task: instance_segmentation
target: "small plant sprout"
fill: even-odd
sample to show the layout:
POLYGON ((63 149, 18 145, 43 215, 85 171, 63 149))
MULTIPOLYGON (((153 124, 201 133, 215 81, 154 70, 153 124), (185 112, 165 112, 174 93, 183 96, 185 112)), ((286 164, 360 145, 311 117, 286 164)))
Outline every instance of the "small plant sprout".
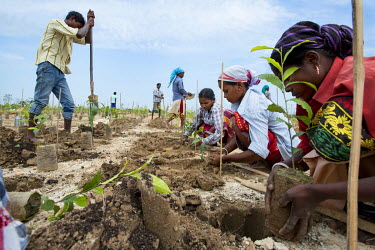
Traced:
POLYGON ((36 124, 36 126, 34 127, 30 127, 27 129, 32 130, 35 135, 40 132, 41 132, 45 125, 45 122, 48 120, 49 116, 47 114, 43 113, 39 114, 41 115, 34 116, 34 124, 36 124), (39 123, 36 122, 39 120, 39 123))
MULTIPOLYGON (((90 128, 91 128, 93 134, 94 125, 93 121, 94 122, 95 115, 97 115, 98 111, 99 110, 97 106, 93 105, 91 105, 91 107, 90 112, 88 117, 89 121, 90 128)), ((87 103, 91 104, 90 102, 87 103)))
MULTIPOLYGON (((204 158, 204 154, 203 153, 206 147, 204 143, 203 144, 203 140, 204 138, 200 136, 199 137, 199 133, 203 133, 203 129, 204 129, 202 125, 198 130, 194 131, 195 132, 191 135, 195 138, 192 143, 193 145, 199 143, 197 142, 201 142, 201 143, 199 147, 201 154, 200 156, 202 160, 204 158)), ((207 131, 205 131, 208 133, 211 133, 207 131)))
MULTIPOLYGON (((308 103, 298 98, 286 99, 286 87, 287 87, 293 84, 300 83, 308 85, 316 91, 316 86, 311 83, 302 81, 297 81, 289 82, 285 85, 285 81, 295 72, 300 68, 298 67, 291 67, 284 71, 284 64, 288 56, 294 49, 302 44, 315 41, 305 40, 292 47, 284 56, 281 48, 279 49, 266 46, 257 46, 251 49, 251 52, 262 50, 269 49, 277 51, 280 55, 281 63, 279 63, 270 57, 259 57, 266 60, 280 72, 280 78, 273 74, 264 74, 258 75, 258 77, 265 80, 270 83, 274 85, 281 90, 283 96, 284 102, 284 106, 287 107, 288 103, 293 102, 299 105, 307 111, 307 116, 298 116, 288 113, 287 109, 279 105, 275 104, 270 104, 267 109, 272 112, 278 112, 284 114, 286 120, 279 118, 277 120, 284 123, 288 126, 289 130, 290 141, 292 142, 295 137, 300 136, 305 133, 299 130, 293 137, 291 134, 290 129, 293 129, 293 124, 292 119, 296 118, 302 121, 308 126, 311 122, 313 114, 312 110, 308 103)), ((292 158, 293 168, 295 168, 294 161, 294 154, 302 149, 292 147, 292 158)))
MULTIPOLYGON (((128 161, 125 163, 123 168, 115 175, 109 179, 103 182, 99 182, 102 176, 102 172, 100 171, 88 182, 84 186, 80 192, 71 193, 60 200, 56 202, 52 200, 45 196, 42 197, 43 203, 40 208, 46 211, 50 211, 54 212, 49 216, 49 221, 58 220, 64 218, 66 213, 73 211, 75 205, 82 207, 86 207, 88 204, 85 194, 91 191, 96 193, 100 195, 104 195, 104 187, 109 184, 117 185, 122 183, 117 180, 118 178, 130 176, 141 180, 141 175, 140 171, 150 163, 153 157, 153 155, 149 160, 140 167, 130 172, 124 174, 128 161)), ((165 194, 172 193, 168 186, 163 180, 156 176, 148 173, 146 174, 152 177, 152 184, 156 193, 165 194)))

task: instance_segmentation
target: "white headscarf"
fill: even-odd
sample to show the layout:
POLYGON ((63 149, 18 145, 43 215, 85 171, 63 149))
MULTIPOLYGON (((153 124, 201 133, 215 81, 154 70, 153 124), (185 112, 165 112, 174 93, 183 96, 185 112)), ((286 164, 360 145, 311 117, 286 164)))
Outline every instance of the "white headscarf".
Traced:
POLYGON ((260 79, 256 76, 256 72, 254 71, 249 70, 244 67, 240 65, 235 65, 225 69, 223 73, 219 76, 219 80, 222 80, 230 82, 242 82, 248 85, 248 87, 259 84, 260 83, 260 79))

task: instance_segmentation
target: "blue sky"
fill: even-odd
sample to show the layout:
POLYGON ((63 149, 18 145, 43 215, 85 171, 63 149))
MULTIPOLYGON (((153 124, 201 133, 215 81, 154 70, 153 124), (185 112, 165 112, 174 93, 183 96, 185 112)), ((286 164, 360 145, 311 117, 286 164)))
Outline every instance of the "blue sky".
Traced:
MULTIPOLYGON (((99 97, 99 102, 106 104, 112 92, 121 93, 123 106, 131 108, 132 104, 152 107, 152 92, 157 82, 161 82, 166 99, 165 106, 171 103, 172 96, 171 89, 167 85, 171 71, 176 67, 182 67, 186 71, 184 80, 185 90, 195 93, 197 79, 200 89, 207 87, 214 89, 219 100, 220 94, 217 84, 217 78, 221 71, 222 61, 226 67, 236 64, 244 65, 260 73, 270 72, 267 63, 259 56, 268 56, 269 51, 249 53, 252 47, 260 45, 273 46, 284 31, 296 22, 303 20, 310 20, 322 25, 329 23, 352 25, 352 9, 350 0, 208 0, 192 0, 188 1, 176 0, 127 0, 93 1, 80 0, 53 1, 35 0, 30 1, 12 0, 3 0, 0 10, 0 104, 5 94, 11 94, 16 99, 21 99, 22 88, 24 92, 24 99, 33 97, 36 67, 34 63, 37 49, 42 35, 50 19, 64 19, 69 10, 76 10, 86 16, 88 9, 94 9, 96 16, 96 24, 94 28, 94 72, 95 92, 99 97)), ((89 95, 89 45, 83 46, 75 44, 73 48, 72 62, 70 66, 72 73, 67 79, 77 106, 84 103, 89 95)), ((375 0, 364 0, 364 16, 365 56, 375 56, 375 0)), ((195 109, 195 100, 187 102, 190 109, 195 109)), ((271 87, 272 98, 276 100, 275 88, 271 87)), ((262 83, 255 88, 260 89, 266 83, 262 83)), ((226 101, 225 106, 230 107, 226 101)))

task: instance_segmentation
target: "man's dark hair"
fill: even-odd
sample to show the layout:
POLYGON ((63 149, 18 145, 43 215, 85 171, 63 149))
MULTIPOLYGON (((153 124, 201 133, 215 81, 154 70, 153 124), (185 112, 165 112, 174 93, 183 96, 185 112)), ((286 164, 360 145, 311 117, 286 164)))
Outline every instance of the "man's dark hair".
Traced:
POLYGON ((159 85, 161 85, 161 83, 157 83, 157 87, 159 85))
POLYGON ((70 17, 74 17, 76 22, 78 22, 82 24, 83 27, 85 24, 85 20, 81 13, 74 11, 70 11, 66 17, 66 20, 72 18, 70 17))
POLYGON ((116 95, 116 92, 114 92, 114 95, 116 95))

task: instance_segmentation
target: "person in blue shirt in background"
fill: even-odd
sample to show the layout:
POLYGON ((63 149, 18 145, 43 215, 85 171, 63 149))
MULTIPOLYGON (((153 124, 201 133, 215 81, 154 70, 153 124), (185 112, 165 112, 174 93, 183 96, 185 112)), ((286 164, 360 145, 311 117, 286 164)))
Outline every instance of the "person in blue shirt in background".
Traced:
POLYGON ((183 128, 185 123, 185 119, 184 115, 185 111, 185 96, 192 96, 192 94, 184 89, 183 83, 183 79, 185 71, 179 67, 172 71, 168 88, 172 83, 173 101, 172 105, 168 111, 168 113, 172 114, 170 118, 166 121, 165 120, 165 125, 168 129, 169 127, 169 122, 178 116, 180 117, 181 121, 181 128, 183 128))

